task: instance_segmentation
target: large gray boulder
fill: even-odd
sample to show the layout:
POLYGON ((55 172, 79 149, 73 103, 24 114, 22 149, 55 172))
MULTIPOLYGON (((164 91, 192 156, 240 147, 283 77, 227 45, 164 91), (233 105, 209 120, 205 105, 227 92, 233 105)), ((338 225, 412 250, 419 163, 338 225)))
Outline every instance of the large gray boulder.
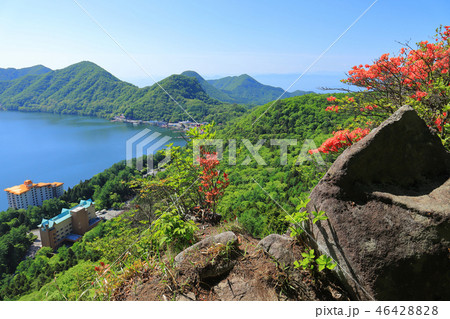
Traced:
POLYGON ((233 257, 233 253, 237 245, 237 237, 232 231, 228 231, 212 236, 208 237, 197 243, 187 248, 176 256, 174 260, 176 267, 181 270, 188 271, 192 270, 199 276, 200 280, 206 280, 219 277, 230 271, 236 263, 233 257))
POLYGON ((401 300, 450 300, 450 262, 449 257, 450 235, 450 156, 436 136, 432 134, 424 122, 410 106, 403 106, 369 135, 343 152, 311 193, 307 211, 325 211, 329 219, 313 225, 313 233, 317 239, 317 248, 333 257, 342 266, 335 268, 343 282, 356 299, 401 300))
POLYGON ((176 256, 174 260, 176 264, 180 263, 189 255, 195 252, 213 246, 211 245, 219 244, 226 245, 232 243, 237 242, 237 237, 231 230, 226 232, 222 233, 212 236, 206 238, 187 248, 181 252, 176 256))
POLYGON ((289 265, 294 262, 295 259, 293 253, 292 247, 294 242, 293 242, 292 238, 276 234, 270 234, 264 238, 258 243, 258 247, 260 247, 268 254, 279 262, 285 265, 289 265))

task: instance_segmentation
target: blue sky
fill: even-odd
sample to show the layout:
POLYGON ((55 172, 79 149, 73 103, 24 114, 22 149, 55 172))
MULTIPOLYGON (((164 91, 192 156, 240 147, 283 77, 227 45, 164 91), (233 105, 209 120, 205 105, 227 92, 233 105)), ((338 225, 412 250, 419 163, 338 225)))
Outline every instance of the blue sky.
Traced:
MULTIPOLYGON (((249 74, 264 83, 287 88, 374 0, 362 0, 346 1, 281 1, 237 1, 233 0, 221 1, 119 1, 77 0, 157 81, 173 73, 180 73, 186 70, 195 70, 208 79, 230 75, 249 74)), ((154 84, 77 5, 73 0, 1 0, 0 5, 0 67, 24 67, 41 63, 55 70, 83 60, 95 62, 119 78, 140 86, 154 84)), ((396 41, 417 41, 429 39, 440 24, 449 25, 450 0, 426 1, 379 0, 357 24, 291 89, 315 89, 321 86, 339 86, 339 81, 353 65, 370 62, 385 52, 398 52, 400 46, 396 41)))

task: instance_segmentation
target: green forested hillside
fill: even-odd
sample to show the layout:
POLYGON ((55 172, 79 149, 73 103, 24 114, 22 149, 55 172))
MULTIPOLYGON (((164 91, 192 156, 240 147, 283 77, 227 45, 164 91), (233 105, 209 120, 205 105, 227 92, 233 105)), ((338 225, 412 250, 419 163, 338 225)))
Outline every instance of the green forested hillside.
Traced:
POLYGON ((37 65, 35 66, 20 69, 10 68, 0 68, 0 81, 6 81, 11 80, 27 75, 36 75, 48 73, 52 70, 42 65, 37 65))
MULTIPOLYGON (((252 106, 264 104, 277 99, 282 95, 284 91, 283 89, 262 84, 246 74, 238 76, 232 76, 214 80, 206 80, 195 71, 186 71, 181 74, 197 79, 202 87, 209 96, 223 102, 247 104, 252 106)), ((283 98, 287 98, 306 94, 311 92, 297 90, 294 92, 286 92, 283 96, 283 98)))
POLYGON ((49 72, 42 75, 29 75, 13 80, 0 82, 0 100, 1 108, 9 110, 53 112, 64 114, 74 114, 106 117, 110 117, 124 113, 126 117, 132 119, 169 121, 192 120, 183 109, 184 109, 198 122, 215 120, 221 122, 245 112, 245 108, 237 105, 226 104, 210 98, 201 87, 196 79, 180 75, 173 75, 161 81, 160 85, 178 102, 176 103, 156 84, 150 87, 140 88, 118 79, 105 70, 90 62, 81 62, 63 69, 49 72))
POLYGON ((280 100, 274 104, 271 102, 257 107, 253 109, 248 113, 231 121, 221 130, 222 134, 236 135, 240 137, 251 138, 296 138, 301 139, 318 137, 322 134, 327 134, 336 127, 334 122, 341 122, 348 117, 338 113, 325 111, 327 95, 313 93, 300 96, 280 100))
POLYGON ((228 95, 222 91, 216 88, 203 78, 201 75, 194 71, 186 71, 180 74, 183 75, 190 77, 196 78, 204 90, 210 97, 218 100, 223 102, 234 103, 241 103, 228 95))
MULTIPOLYGON (((286 230, 285 214, 279 205, 289 212, 293 212, 300 199, 307 196, 311 188, 315 185, 325 172, 328 164, 335 160, 336 154, 323 156, 325 166, 320 165, 310 157, 302 163, 296 163, 306 140, 311 138, 318 147, 329 136, 329 132, 337 127, 347 125, 349 117, 345 115, 325 111, 326 96, 319 94, 309 94, 281 100, 274 105, 270 103, 255 108, 249 113, 229 123, 217 132, 217 136, 226 140, 235 139, 237 147, 237 166, 223 166, 229 172, 230 184, 220 205, 221 211, 227 218, 237 216, 240 222, 255 236, 260 237, 275 232, 280 233, 286 230), (271 139, 289 139, 296 140, 296 144, 288 147, 287 165, 280 165, 280 146, 271 144, 271 139), (258 141, 265 140, 258 152, 265 161, 265 165, 259 165, 253 158, 241 140, 248 139, 254 146, 258 141), (245 165, 244 160, 249 155, 252 159, 251 163, 245 165)), ((309 148, 316 148, 309 144, 309 148)), ((229 153, 225 150, 225 157, 229 153)))
MULTIPOLYGON (((208 80, 207 82, 217 89, 218 89, 240 103, 252 105, 261 105, 277 99, 284 93, 283 89, 278 87, 274 87, 267 85, 263 85, 248 75, 244 74, 239 76, 231 76, 214 80, 208 80)), ((307 92, 298 90, 292 93, 286 92, 283 96, 283 98, 288 98, 313 92, 307 92)))

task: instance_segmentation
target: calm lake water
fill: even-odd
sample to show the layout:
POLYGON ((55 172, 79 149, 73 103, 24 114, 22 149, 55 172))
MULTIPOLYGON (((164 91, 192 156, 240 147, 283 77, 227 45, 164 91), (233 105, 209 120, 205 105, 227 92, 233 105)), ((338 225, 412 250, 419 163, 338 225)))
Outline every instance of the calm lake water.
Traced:
MULTIPOLYGON (((143 125, 135 126, 125 123, 113 123, 103 119, 76 116, 41 113, 9 112, 0 111, 0 211, 8 208, 5 188, 23 183, 25 179, 30 179, 34 182, 63 182, 66 189, 77 184, 82 180, 88 179, 108 168, 113 164, 126 158, 126 141, 145 128, 161 133, 172 138, 168 143, 172 142, 176 145, 185 145, 184 139, 179 139, 180 133, 158 127, 143 125)), ((146 134, 140 141, 150 134, 146 134)))

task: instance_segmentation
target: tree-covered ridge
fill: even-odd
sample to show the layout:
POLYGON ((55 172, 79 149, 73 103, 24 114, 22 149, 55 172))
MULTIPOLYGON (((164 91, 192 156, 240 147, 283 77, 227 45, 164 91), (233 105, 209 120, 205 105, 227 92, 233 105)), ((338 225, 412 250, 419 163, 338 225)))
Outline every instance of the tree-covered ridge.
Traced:
MULTIPOLYGON (((195 78, 199 81, 202 87, 209 96, 223 102, 246 104, 254 106, 264 104, 277 99, 284 93, 284 89, 262 84, 257 81, 253 78, 246 74, 238 76, 230 76, 213 80, 206 80, 197 73, 193 71, 186 71, 181 74, 195 78)), ((286 92, 282 98, 286 98, 303 95, 311 92, 297 90, 293 92, 286 92)))
POLYGON ((223 102, 232 103, 240 103, 237 99, 233 98, 226 93, 216 88, 212 85, 199 74, 197 72, 193 71, 186 71, 180 74, 183 75, 197 79, 203 89, 210 97, 218 100, 223 102))
POLYGON ((261 138, 295 138, 300 139, 313 138, 327 134, 334 128, 333 123, 338 123, 338 127, 348 121, 349 115, 327 112, 324 107, 327 103, 326 99, 327 95, 312 93, 304 95, 280 100, 275 103, 271 102, 254 108, 249 112, 240 117, 233 120, 223 127, 219 133, 222 136, 244 137, 254 140, 261 138))
POLYGON ((35 66, 18 69, 12 68, 0 68, 0 81, 7 81, 22 77, 22 76, 29 75, 38 75, 47 73, 51 71, 53 71, 52 70, 42 65, 37 65, 35 66))
POLYGON ((1 108, 8 110, 53 112, 57 113, 96 116, 109 118, 124 113, 127 118, 133 119, 171 121, 192 120, 192 118, 186 114, 185 109, 197 122, 214 120, 221 122, 245 112, 245 108, 240 106, 222 103, 209 97, 195 79, 180 75, 172 75, 158 83, 173 97, 171 98, 156 84, 150 87, 140 88, 118 79, 108 72, 95 64, 90 62, 81 62, 60 70, 52 71, 42 75, 29 75, 14 80, 0 82, 0 100, 1 108))

